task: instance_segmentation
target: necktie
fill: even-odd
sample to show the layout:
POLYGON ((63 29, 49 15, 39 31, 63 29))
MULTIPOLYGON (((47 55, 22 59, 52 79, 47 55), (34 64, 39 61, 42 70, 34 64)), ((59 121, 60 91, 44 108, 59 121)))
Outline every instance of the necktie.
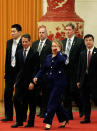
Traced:
POLYGON ((24 56, 23 54, 24 61, 25 63, 26 57, 26 50, 24 50, 24 56))
POLYGON ((43 42, 40 42, 39 46, 38 47, 38 51, 40 56, 42 50, 42 46, 43 42))
POLYGON ((91 51, 88 51, 87 63, 87 67, 86 72, 88 75, 88 71, 90 63, 91 55, 91 51))
POLYGON ((17 43, 15 39, 13 42, 11 55, 11 66, 14 67, 15 67, 16 62, 15 53, 16 55, 17 43))
POLYGON ((71 39, 68 39, 68 43, 66 51, 67 57, 66 64, 70 63, 69 62, 69 57, 71 46, 71 39))

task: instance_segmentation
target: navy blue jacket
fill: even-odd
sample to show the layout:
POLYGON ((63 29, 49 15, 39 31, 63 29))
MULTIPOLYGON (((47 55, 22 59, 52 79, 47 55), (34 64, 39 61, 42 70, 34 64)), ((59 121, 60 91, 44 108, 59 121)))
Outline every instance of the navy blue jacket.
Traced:
POLYGON ((35 77, 39 78, 44 74, 46 75, 47 87, 48 89, 52 89, 52 88, 56 87, 60 89, 63 89, 64 88, 66 83, 65 68, 64 69, 65 65, 65 62, 67 57, 66 55, 61 53, 62 52, 58 52, 58 54, 54 57, 52 57, 52 54, 51 54, 47 56, 43 66, 36 75, 35 77))

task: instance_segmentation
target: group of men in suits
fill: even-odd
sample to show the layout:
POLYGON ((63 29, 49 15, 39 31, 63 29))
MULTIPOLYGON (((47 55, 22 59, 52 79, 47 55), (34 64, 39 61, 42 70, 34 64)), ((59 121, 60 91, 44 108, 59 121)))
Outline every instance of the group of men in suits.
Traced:
POLYGON ((21 126, 23 126, 23 122, 26 121, 27 117, 27 112, 28 106, 29 104, 29 109, 30 111, 28 123, 25 127, 34 127, 34 122, 36 110, 37 96, 38 93, 39 95, 41 89, 42 97, 41 104, 42 102, 40 118, 41 117, 44 117, 44 115, 46 111, 47 99, 48 99, 46 91, 45 78, 42 78, 39 83, 40 86, 40 89, 39 88, 35 87, 35 86, 32 80, 36 73, 42 66, 47 55, 51 53, 51 44, 52 44, 50 40, 48 40, 47 35, 47 31, 44 25, 39 28, 39 38, 40 40, 34 42, 32 47, 30 47, 31 43, 30 42, 31 38, 29 34, 25 34, 21 36, 22 27, 18 24, 15 24, 11 26, 12 38, 13 36, 13 38, 7 42, 6 56, 5 71, 5 93, 4 91, 5 118, 0 121, 3 121, 4 122, 13 120, 13 103, 14 103, 16 114, 16 123, 10 127, 15 128, 21 126), (15 88, 15 94, 13 98, 13 92, 15 88), (42 42, 42 47, 41 45, 42 42))
MULTIPOLYGON (((32 47, 30 47, 30 41, 31 39, 29 34, 24 34, 21 38, 21 34, 22 28, 19 24, 15 24, 11 26, 12 39, 7 41, 6 55, 5 70, 5 87, 4 98, 5 114, 5 118, 1 120, 4 122, 7 121, 12 121, 13 119, 13 99, 14 101, 15 108, 16 114, 16 123, 11 127, 15 128, 13 127, 23 126, 23 122, 26 121, 27 117, 27 112, 28 106, 29 104, 29 109, 30 111, 28 123, 25 127, 34 127, 35 112, 36 108, 37 101, 35 101, 35 99, 37 100, 38 96, 40 96, 38 100, 39 100, 41 96, 40 108, 40 112, 39 116, 43 118, 45 114, 48 101, 48 93, 46 89, 45 76, 45 75, 38 81, 37 86, 33 82, 32 80, 35 75, 40 68, 42 67, 44 62, 47 55, 51 54, 51 49, 52 43, 47 37, 47 31, 45 26, 40 26, 38 32, 39 30, 39 40, 36 41, 32 43, 32 47), (13 97, 13 93, 15 87, 15 91, 14 100, 13 97)), ((86 123, 90 122, 90 116, 91 110, 89 101, 90 97, 90 94, 91 90, 87 91, 88 90, 87 88, 91 89, 91 87, 96 85, 96 59, 97 54, 96 53, 97 49, 95 48, 94 47, 94 37, 91 35, 85 35, 84 40, 75 36, 75 26, 71 23, 70 23, 66 25, 66 32, 67 36, 68 37, 63 40, 62 40, 64 52, 67 56, 66 64, 67 88, 65 88, 63 96, 63 104, 69 115, 69 119, 73 119, 72 108, 72 100, 75 100, 76 103, 79 108, 79 113, 81 118, 84 114, 85 115, 85 119, 82 123, 86 123), (89 66, 88 69, 88 74, 86 73, 87 61, 88 57, 84 57, 88 55, 87 54, 86 52, 90 45, 92 50, 93 58, 91 56, 91 61, 89 66), (93 76, 94 79, 91 80, 89 79, 93 76), (84 72, 84 75, 81 73, 84 72), (80 64, 79 62, 80 59, 80 64), (89 80, 89 85, 88 83, 89 80)), ((92 89, 93 93, 95 92, 94 88, 92 89)), ((95 96, 95 102, 96 100, 96 94, 95 96)))

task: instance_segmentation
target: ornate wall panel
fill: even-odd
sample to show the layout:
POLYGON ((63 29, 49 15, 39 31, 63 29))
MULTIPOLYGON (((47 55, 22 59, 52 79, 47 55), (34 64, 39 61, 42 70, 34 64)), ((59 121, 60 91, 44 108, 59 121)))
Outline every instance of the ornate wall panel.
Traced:
POLYGON ((48 31, 48 38, 51 40, 56 39, 54 38, 59 39, 61 40, 65 38, 63 37, 66 37, 65 32, 65 27, 67 23, 71 22, 75 24, 76 28, 76 35, 80 37, 83 37, 84 27, 84 20, 77 15, 75 11, 75 0, 46 0, 47 2, 47 10, 46 15, 45 13, 39 21, 38 23, 39 27, 41 25, 45 25, 48 31))

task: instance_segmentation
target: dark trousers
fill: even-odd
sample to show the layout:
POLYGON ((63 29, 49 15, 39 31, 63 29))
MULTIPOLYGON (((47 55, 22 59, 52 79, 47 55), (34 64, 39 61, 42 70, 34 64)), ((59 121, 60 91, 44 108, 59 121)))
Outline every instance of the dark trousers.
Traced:
POLYGON ((16 96, 14 96, 14 102, 16 114, 16 122, 21 123, 23 123, 24 119, 25 120, 27 113, 27 107, 29 107, 29 117, 28 124, 34 125, 34 122, 36 110, 36 100, 35 95, 36 97, 35 92, 36 91, 27 91, 23 97, 21 98, 23 99, 18 99, 18 97, 16 96))
POLYGON ((91 84, 90 86, 89 81, 90 81, 88 76, 86 73, 85 78, 84 84, 81 90, 81 97, 83 100, 83 109, 85 117, 85 119, 86 119, 90 120, 91 110, 91 105, 90 100, 92 91, 91 88, 91 84))
POLYGON ((50 91, 48 104, 47 109, 47 113, 46 111, 45 117, 43 122, 48 124, 52 124, 52 121, 55 114, 55 112, 58 118, 59 122, 68 121, 69 119, 68 114, 65 110, 63 106, 62 104, 61 106, 61 101, 60 96, 61 98, 62 90, 61 92, 58 90, 56 90, 56 87, 54 88, 50 91))
POLYGON ((16 115, 16 122, 20 123, 21 125, 23 123, 23 119, 24 111, 24 100, 20 100, 16 97, 18 96, 14 96, 14 103, 16 115))
POLYGON ((15 75, 15 70, 13 67, 10 71, 10 75, 6 77, 8 78, 5 79, 5 84, 4 97, 4 103, 5 113, 5 117, 9 119, 13 119, 13 92, 14 88, 13 85, 14 87, 15 75))
POLYGON ((72 91, 72 90, 67 91, 69 90, 67 89, 63 92, 65 92, 63 98, 63 104, 66 110, 67 110, 70 117, 71 119, 73 117, 72 110, 72 101, 74 101, 79 109, 79 114, 83 114, 83 101, 80 95, 80 89, 77 89, 76 87, 76 89, 72 91))
POLYGON ((71 78, 67 73, 67 83, 66 87, 64 91, 63 100, 63 104, 69 115, 70 119, 73 119, 72 108, 72 101, 74 101, 79 109, 79 114, 83 114, 83 104, 82 99, 80 95, 80 89, 77 88, 76 81, 75 79, 71 79, 71 78))
POLYGON ((47 109, 48 99, 49 97, 48 92, 46 86, 46 84, 45 77, 42 77, 39 81, 38 83, 39 87, 40 91, 39 89, 40 99, 41 97, 40 106, 40 113, 41 115, 45 115, 47 109))
POLYGON ((29 109, 29 115, 28 124, 29 124, 34 126, 34 122, 36 111, 36 90, 31 91, 30 89, 27 93, 27 98, 26 96, 27 100, 26 98, 25 101, 28 105, 29 109))
POLYGON ((5 117, 9 119, 13 119, 13 85, 14 85, 13 81, 8 81, 10 82, 6 81, 5 82, 5 86, 4 99, 5 113, 5 117))

